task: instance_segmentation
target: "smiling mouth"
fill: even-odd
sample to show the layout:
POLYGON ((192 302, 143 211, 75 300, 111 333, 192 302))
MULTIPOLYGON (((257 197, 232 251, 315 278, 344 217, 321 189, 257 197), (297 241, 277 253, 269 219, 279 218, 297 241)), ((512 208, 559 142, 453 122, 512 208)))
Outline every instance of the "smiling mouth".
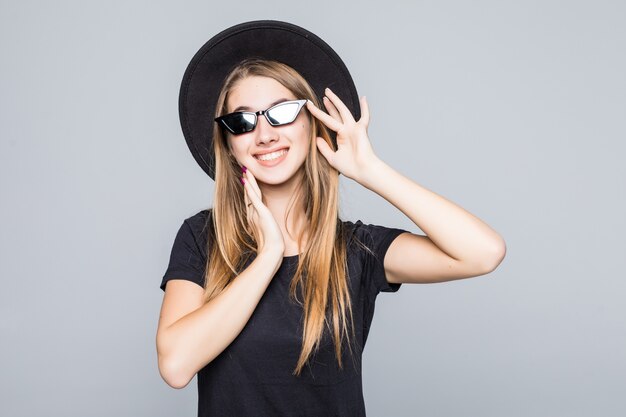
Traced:
POLYGON ((281 157, 287 153, 289 149, 282 149, 277 151, 265 154, 259 155, 255 155, 254 157, 259 160, 264 161, 272 161, 277 159, 281 157))

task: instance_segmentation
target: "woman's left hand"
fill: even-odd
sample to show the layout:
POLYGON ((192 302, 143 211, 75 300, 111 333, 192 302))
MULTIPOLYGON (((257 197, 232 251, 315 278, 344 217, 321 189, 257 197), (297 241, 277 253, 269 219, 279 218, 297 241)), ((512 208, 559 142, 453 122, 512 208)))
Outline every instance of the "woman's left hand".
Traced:
POLYGON ((346 176, 358 182, 360 178, 377 159, 371 146, 367 132, 369 121, 369 110, 365 95, 360 99, 361 111, 361 118, 357 122, 347 107, 328 87, 325 91, 326 95, 323 100, 329 114, 316 107, 313 102, 308 101, 307 108, 311 113, 315 117, 336 133, 338 151, 333 151, 327 142, 320 137, 316 138, 318 149, 333 167, 346 176))

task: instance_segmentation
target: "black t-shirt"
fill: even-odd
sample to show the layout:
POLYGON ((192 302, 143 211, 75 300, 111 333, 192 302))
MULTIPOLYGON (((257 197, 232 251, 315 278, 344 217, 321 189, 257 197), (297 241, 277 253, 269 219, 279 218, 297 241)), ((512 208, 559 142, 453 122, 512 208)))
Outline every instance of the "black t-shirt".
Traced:
MULTIPOLYGON (((309 358, 309 365, 304 367, 300 376, 291 375, 301 353, 303 308, 289 297, 289 285, 297 266, 298 256, 284 257, 282 263, 243 330, 225 350, 197 374, 198 392, 198 416, 324 416, 366 416, 362 389, 361 358, 373 316, 376 296, 380 292, 396 292, 402 284, 389 284, 385 277, 383 262, 385 254, 392 241, 405 230, 365 224, 358 222, 342 222, 357 239, 370 249, 371 253, 349 239, 347 250, 348 274, 356 338, 351 355, 344 341, 342 358, 343 370, 339 369, 335 355, 332 337, 325 328, 319 351, 309 358)), ((206 259, 208 210, 204 210, 182 222, 174 242, 169 264, 161 284, 163 290, 170 279, 186 279, 203 287, 206 259)))

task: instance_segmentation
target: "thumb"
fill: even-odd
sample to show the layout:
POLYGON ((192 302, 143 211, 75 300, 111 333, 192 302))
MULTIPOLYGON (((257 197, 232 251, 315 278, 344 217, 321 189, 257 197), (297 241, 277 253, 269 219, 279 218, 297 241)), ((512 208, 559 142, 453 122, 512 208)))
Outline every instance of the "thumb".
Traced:
POLYGON ((330 164, 333 165, 334 153, 332 149, 324 139, 320 137, 316 137, 316 142, 318 149, 323 156, 327 159, 330 164))

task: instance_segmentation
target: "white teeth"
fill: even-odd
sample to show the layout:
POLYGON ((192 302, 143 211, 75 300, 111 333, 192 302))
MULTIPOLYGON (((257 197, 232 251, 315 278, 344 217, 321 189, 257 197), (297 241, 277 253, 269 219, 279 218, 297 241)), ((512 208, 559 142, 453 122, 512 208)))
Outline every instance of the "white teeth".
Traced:
POLYGON ((259 155, 256 156, 257 159, 264 161, 268 161, 276 159, 287 153, 287 149, 283 149, 278 151, 267 154, 259 155))

